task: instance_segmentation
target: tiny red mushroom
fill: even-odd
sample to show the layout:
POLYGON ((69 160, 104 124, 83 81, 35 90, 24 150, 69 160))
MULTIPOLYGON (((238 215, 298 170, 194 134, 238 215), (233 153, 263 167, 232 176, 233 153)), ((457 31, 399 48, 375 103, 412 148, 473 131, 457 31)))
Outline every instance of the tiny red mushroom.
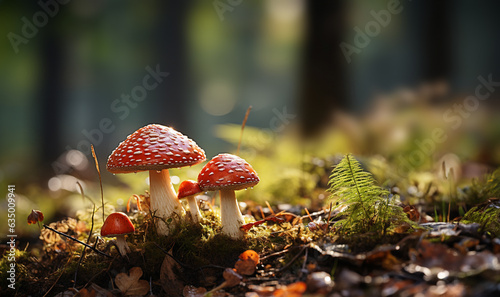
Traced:
POLYGON ((183 199, 183 198, 187 199, 192 219, 195 224, 199 223, 202 217, 197 204, 195 196, 202 192, 197 182, 192 180, 185 180, 179 185, 178 194, 178 199, 183 199))
POLYGON ((135 232, 135 228, 127 215, 121 212, 117 212, 109 215, 106 219, 101 229, 101 236, 106 237, 116 237, 116 245, 121 255, 124 256, 131 251, 125 239, 125 235, 135 232))
POLYGON ((198 176, 198 182, 202 191, 207 191, 220 190, 220 196, 222 232, 227 235, 235 239, 243 238, 244 233, 240 228, 244 223, 244 219, 239 209, 234 191, 254 186, 258 184, 259 178, 253 167, 243 159, 237 156, 230 154, 219 154, 205 165, 198 176))
POLYGON ((126 173, 142 171, 149 171, 150 183, 150 208, 153 214, 159 218, 157 226, 158 233, 162 235, 168 235, 169 229, 165 222, 169 218, 177 219, 184 215, 184 210, 178 199, 170 180, 169 168, 176 168, 194 165, 203 162, 206 158, 203 150, 191 139, 172 128, 156 124, 151 124, 141 128, 129 136, 122 142, 118 146, 111 154, 108 159, 107 166, 107 170, 113 173, 126 173))
POLYGON ((44 220, 44 216, 42 212, 38 210, 34 210, 34 208, 28 217, 27 219, 28 225, 38 223, 43 221, 44 220))

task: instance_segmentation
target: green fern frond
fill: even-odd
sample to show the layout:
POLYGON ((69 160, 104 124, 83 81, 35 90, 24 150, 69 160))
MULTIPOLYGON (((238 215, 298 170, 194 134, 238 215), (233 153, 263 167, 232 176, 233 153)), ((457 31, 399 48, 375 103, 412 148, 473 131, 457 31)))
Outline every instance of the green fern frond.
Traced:
POLYGON ((348 234, 365 233, 374 231, 380 234, 384 235, 391 226, 398 223, 405 222, 411 224, 411 222, 404 213, 400 207, 393 204, 397 197, 390 195, 389 191, 376 185, 375 180, 371 174, 363 170, 359 162, 350 154, 347 154, 334 169, 330 177, 329 185, 330 199, 337 199, 339 207, 345 210, 338 216, 346 217, 333 224, 337 229, 348 234))

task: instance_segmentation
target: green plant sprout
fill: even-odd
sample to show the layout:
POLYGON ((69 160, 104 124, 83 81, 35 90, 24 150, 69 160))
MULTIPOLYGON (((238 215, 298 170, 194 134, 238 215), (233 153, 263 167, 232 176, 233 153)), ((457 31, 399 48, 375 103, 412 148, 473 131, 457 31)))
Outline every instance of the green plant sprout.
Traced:
POLYGON ((394 204, 398 196, 393 196, 386 190, 376 185, 373 177, 370 172, 363 171, 359 163, 351 154, 347 154, 334 169, 330 177, 329 185, 330 199, 337 199, 339 209, 344 209, 334 219, 340 219, 333 225, 334 229, 340 231, 340 234, 345 234, 350 235, 367 233, 369 232, 383 236, 395 226, 403 224, 407 224, 414 227, 414 223, 408 219, 402 208, 394 204))

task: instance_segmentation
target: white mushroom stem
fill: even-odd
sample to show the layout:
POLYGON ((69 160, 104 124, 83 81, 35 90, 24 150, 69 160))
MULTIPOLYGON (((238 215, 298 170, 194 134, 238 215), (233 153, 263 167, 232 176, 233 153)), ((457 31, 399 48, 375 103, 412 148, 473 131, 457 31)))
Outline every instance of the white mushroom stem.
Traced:
POLYGON ((234 190, 224 190, 220 190, 221 219, 222 229, 222 233, 231 237, 234 239, 243 239, 244 233, 240 228, 244 223, 244 219, 240 211, 236 198, 234 190))
POLYGON ((150 208, 152 213, 158 218, 157 229, 158 234, 166 236, 169 234, 169 226, 164 222, 172 217, 172 221, 175 225, 181 217, 185 214, 185 210, 180 203, 171 182, 169 170, 165 169, 160 171, 152 170, 149 171, 150 183, 150 208))
POLYGON ((198 204, 195 197, 197 194, 193 195, 191 195, 186 197, 189 207, 189 212, 190 212, 193 223, 197 224, 200 223, 202 217, 200 212, 199 209, 198 204))
POLYGON ((124 256, 131 251, 125 239, 125 235, 116 235, 116 245, 121 255, 124 256))

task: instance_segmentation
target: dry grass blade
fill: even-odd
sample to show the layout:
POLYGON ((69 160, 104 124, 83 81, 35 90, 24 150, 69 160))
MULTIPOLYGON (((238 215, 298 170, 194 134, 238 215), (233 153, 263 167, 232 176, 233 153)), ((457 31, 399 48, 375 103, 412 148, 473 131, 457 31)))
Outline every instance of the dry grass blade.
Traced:
POLYGON ((310 220, 311 222, 314 221, 310 213, 307 208, 304 208, 305 212, 306 212, 307 216, 310 220))
POLYGON ((275 216, 275 214, 271 206, 268 201, 265 201, 266 204, 271 213, 271 215, 275 216))
POLYGON ((252 106, 249 106, 249 108, 247 110, 243 121, 242 124, 240 135, 240 138, 238 144, 236 155, 239 155, 239 152, 241 144, 244 128, 246 124, 250 111, 252 108, 252 106))
POLYGON ((98 174, 100 186, 101 199, 102 205, 102 218, 104 224, 105 216, 104 209, 103 190, 101 175, 98 162, 93 145, 91 145, 91 149, 93 158, 94 158, 95 164, 98 174))
MULTIPOLYGON (((83 250, 76 268, 75 271, 73 286, 74 288, 76 287, 78 270, 85 255, 86 250, 86 246, 84 246, 83 250)), ((95 205, 93 201, 89 198, 89 199, 93 204, 93 209, 91 221, 91 229, 90 229, 88 238, 86 243, 89 244, 90 243, 90 239, 92 235, 94 224, 95 205)), ((84 199, 85 195, 82 187, 80 183, 78 182, 77 181, 77 186, 78 186, 82 195, 82 199, 84 199)))

